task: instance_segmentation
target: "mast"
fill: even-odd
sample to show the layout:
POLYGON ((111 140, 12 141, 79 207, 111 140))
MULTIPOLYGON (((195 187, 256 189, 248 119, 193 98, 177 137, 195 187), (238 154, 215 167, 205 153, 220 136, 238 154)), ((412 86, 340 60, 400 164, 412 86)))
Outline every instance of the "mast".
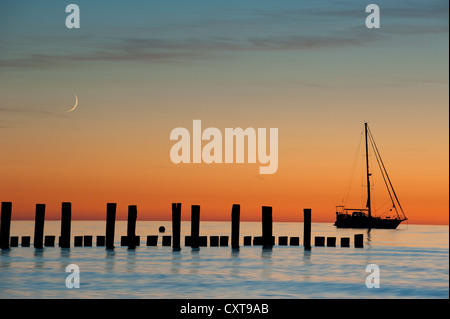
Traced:
POLYGON ((368 148, 368 129, 367 122, 364 123, 365 127, 365 143, 366 161, 366 165, 367 185, 367 201, 368 215, 370 219, 371 217, 371 203, 370 184, 370 178, 369 167, 368 148))

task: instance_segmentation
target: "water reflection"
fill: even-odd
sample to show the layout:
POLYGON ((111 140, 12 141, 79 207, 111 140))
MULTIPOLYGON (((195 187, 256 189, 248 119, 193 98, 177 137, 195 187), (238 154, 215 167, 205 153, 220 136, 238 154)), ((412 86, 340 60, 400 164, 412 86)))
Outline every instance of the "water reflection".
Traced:
POLYGON ((305 264, 307 265, 311 264, 311 261, 312 249, 304 249, 303 259, 305 264))
POLYGON ((136 250, 134 249, 127 249, 127 272, 133 272, 135 271, 136 263, 136 250))
POLYGON ((1 249, 1 262, 0 267, 3 268, 9 268, 10 266, 10 249, 1 249))
POLYGON ((198 248, 192 248, 191 251, 192 263, 189 272, 191 274, 198 274, 198 270, 200 263, 199 264, 200 254, 200 249, 198 248))
POLYGON ((263 278, 270 278, 272 274, 272 267, 273 263, 272 258, 272 253, 273 253, 271 248, 262 248, 261 255, 262 265, 262 269, 261 274, 263 278))
POLYGON ((42 249, 36 248, 38 249, 34 249, 34 262, 35 260, 34 267, 37 268, 42 268, 44 264, 44 249, 42 249))
POLYGON ((371 248, 371 229, 367 229, 367 239, 366 241, 368 248, 371 248))
POLYGON ((242 265, 241 266, 242 259, 239 255, 239 249, 232 249, 231 252, 231 260, 230 275, 233 276, 239 276, 242 265))
POLYGON ((114 270, 115 262, 115 255, 116 255, 114 250, 112 249, 106 249, 106 256, 105 263, 106 261, 105 268, 108 271, 112 271, 114 270))
POLYGON ((172 253, 171 272, 173 274, 179 274, 180 272, 182 255, 180 250, 173 250, 172 253))

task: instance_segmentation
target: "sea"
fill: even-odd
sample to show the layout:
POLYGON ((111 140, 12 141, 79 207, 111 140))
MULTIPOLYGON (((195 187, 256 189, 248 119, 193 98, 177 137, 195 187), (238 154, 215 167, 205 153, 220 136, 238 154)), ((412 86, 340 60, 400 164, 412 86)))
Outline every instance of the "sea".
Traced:
MULTIPOLYGON (((135 234, 141 237, 140 245, 134 249, 120 246, 120 236, 126 235, 127 221, 116 221, 115 250, 109 250, 96 246, 95 236, 105 235, 105 221, 71 221, 72 248, 68 249, 59 248, 60 221, 45 221, 45 235, 56 235, 56 247, 33 248, 34 221, 13 221, 11 225, 11 236, 31 236, 31 247, 13 247, 8 250, 1 250, 0 261, 0 299, 68 298, 73 299, 114 299, 119 298, 144 299, 209 299, 213 298, 238 299, 358 299, 362 298, 377 299, 449 298, 449 226, 401 224, 397 230, 365 229, 337 229, 330 223, 312 223, 312 250, 303 249, 303 224, 274 222, 272 231, 277 240, 272 249, 264 249, 260 246, 243 246, 243 236, 261 236, 261 222, 240 222, 240 250, 233 250, 229 247, 202 247, 195 249, 184 246, 184 236, 190 235, 190 221, 182 221, 181 251, 173 251, 171 247, 161 246, 162 235, 171 236, 171 221, 138 221, 135 234), (73 247, 73 236, 94 235, 93 247, 73 247), (315 236, 336 237, 336 247, 315 247, 314 242, 315 236), (278 246, 278 236, 300 237, 300 246, 278 246), (364 248, 355 248, 353 239, 355 234, 364 234, 364 248), (158 235, 158 246, 146 246, 146 235, 158 235), (77 265, 80 286, 74 288, 73 272, 69 265, 77 265), (341 237, 350 237, 350 247, 340 247, 341 237), (159 233, 159 226, 165 226, 165 233, 159 233)), ((214 222, 202 221, 200 225, 200 236, 230 236, 231 226, 230 222, 214 222)))

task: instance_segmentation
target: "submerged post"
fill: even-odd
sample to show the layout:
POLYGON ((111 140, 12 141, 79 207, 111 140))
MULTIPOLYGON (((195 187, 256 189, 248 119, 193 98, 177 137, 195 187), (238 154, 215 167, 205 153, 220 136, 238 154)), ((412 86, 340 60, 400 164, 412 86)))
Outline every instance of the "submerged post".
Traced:
POLYGON ((181 203, 172 203, 172 246, 173 250, 181 250, 180 242, 181 232, 181 203))
POLYGON ((107 210, 106 231, 106 249, 114 249, 115 224, 116 214, 116 210, 117 204, 115 203, 107 203, 107 210))
POLYGON ((199 248, 199 243, 200 213, 200 206, 198 205, 192 205, 191 208, 191 247, 194 248, 199 248))
POLYGON ((62 204, 61 219, 61 236, 60 247, 63 248, 70 248, 70 244, 71 222, 71 203, 69 202, 63 202, 62 204))
POLYGON ((310 250, 311 248, 311 209, 304 209, 304 249, 306 249, 310 250))
POLYGON ((355 234, 354 237, 354 247, 357 248, 363 248, 364 246, 364 235, 362 234, 355 234))
POLYGON ((2 202, 1 206, 0 229, 0 248, 3 249, 9 249, 10 247, 10 229, 11 219, 12 203, 10 202, 2 202))
POLYGON ((129 205, 128 208, 128 217, 127 232, 127 236, 128 248, 131 249, 135 249, 136 245, 136 235, 135 230, 136 226, 137 214, 137 206, 135 205, 129 205))
POLYGON ((232 214, 231 235, 231 243, 232 249, 239 249, 239 238, 240 218, 240 205, 236 204, 233 204, 232 209, 232 214))
POLYGON ((34 248, 41 249, 43 248, 44 225, 45 221, 45 204, 36 204, 35 219, 34 240, 34 248))
POLYGON ((263 206, 262 209, 262 240, 263 248, 272 248, 273 244, 272 227, 272 207, 267 206, 263 206))

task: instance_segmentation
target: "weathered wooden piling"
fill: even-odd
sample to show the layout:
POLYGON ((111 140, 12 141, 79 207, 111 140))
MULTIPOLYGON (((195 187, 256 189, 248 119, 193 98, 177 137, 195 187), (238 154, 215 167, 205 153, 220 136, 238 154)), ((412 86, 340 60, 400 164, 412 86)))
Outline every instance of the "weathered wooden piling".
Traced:
POLYGON ((350 247, 350 238, 348 237, 342 237, 340 242, 340 246, 343 247, 350 247))
POLYGON ((136 238, 135 240, 136 235, 135 228, 136 230, 137 210, 137 206, 135 205, 129 205, 128 208, 128 215, 127 232, 127 236, 128 248, 133 250, 136 246, 136 238))
POLYGON ((304 237, 303 244, 305 249, 311 249, 311 209, 304 209, 304 237))
POLYGON ((272 235, 272 207, 267 206, 263 206, 262 209, 262 242, 263 248, 272 248, 273 244, 272 235))
POLYGON ((173 250, 181 250, 180 240, 181 238, 181 203, 172 203, 172 246, 173 250))
POLYGON ((215 247, 219 246, 219 236, 210 236, 210 247, 215 247))
POLYGON ((127 236, 121 236, 121 242, 120 240, 121 246, 126 246, 130 247, 131 246, 135 248, 136 246, 140 246, 140 236, 136 236, 132 237, 134 239, 129 240, 129 237, 127 236))
POLYGON ((53 235, 46 235, 44 238, 44 245, 47 247, 54 247, 55 245, 55 236, 53 235))
POLYGON ((336 237, 327 237, 327 247, 336 247, 336 237))
POLYGON ((232 249, 239 249, 239 241, 240 221, 240 205, 236 204, 233 204, 232 209, 232 214, 231 235, 231 241, 232 249))
POLYGON ((104 247, 105 245, 105 236, 101 235, 97 236, 96 237, 96 247, 104 247))
POLYGON ((364 246, 364 235, 362 234, 355 234, 354 237, 354 244, 355 248, 363 248, 364 246))
POLYGON ((11 219, 12 203, 10 202, 2 202, 1 207, 0 228, 0 248, 3 249, 9 249, 10 247, 10 231, 11 219))
POLYGON ((292 246, 299 246, 300 242, 299 244, 299 237, 290 237, 290 240, 289 245, 292 246))
POLYGON ((74 247, 82 247, 83 245, 83 236, 74 236, 74 247))
POLYGON ((59 244, 61 248, 70 248, 70 244, 71 238, 70 240, 71 232, 71 203, 69 202, 64 202, 62 203, 61 214, 61 239, 59 244))
POLYGON ((198 205, 192 205, 191 208, 191 247, 194 248, 199 248, 199 240, 200 220, 200 206, 198 205))
MULTIPOLYGON (((256 246, 263 246, 263 236, 257 236, 253 237, 253 245, 256 246)), ((275 245, 275 236, 272 236, 272 246, 275 245)))
POLYGON ((287 246, 288 244, 288 236, 281 236, 279 237, 278 238, 278 245, 281 246, 287 246))
POLYGON ((156 235, 149 235, 148 237, 147 235, 147 240, 146 245, 149 246, 157 246, 158 238, 158 236, 156 235))
POLYGON ((29 236, 22 236, 21 241, 21 247, 30 247, 31 237, 29 236))
POLYGON ((252 244, 252 236, 244 236, 243 240, 244 246, 251 246, 252 244))
POLYGON ((192 245, 191 242, 191 236, 185 236, 185 245, 186 247, 190 247, 192 245))
POLYGON ((114 249, 115 225, 116 215, 116 210, 117 204, 115 203, 107 203, 107 210, 106 231, 106 249, 114 249))
POLYGON ((262 245, 263 245, 263 237, 261 236, 254 236, 253 239, 253 246, 262 245))
POLYGON ((35 218, 34 239, 34 248, 42 249, 43 247, 44 226, 45 220, 45 204, 36 204, 35 214, 35 218))
POLYGON ((162 236, 162 246, 170 246, 172 245, 171 240, 172 242, 172 236, 162 236))
POLYGON ((83 246, 86 247, 92 247, 92 241, 93 237, 90 235, 87 235, 83 236, 83 246))
POLYGON ((10 247, 18 247, 19 241, 19 237, 17 236, 11 236, 10 239, 10 247))
POLYGON ((199 247, 207 247, 208 245, 208 237, 206 236, 199 236, 199 247))
POLYGON ((318 247, 324 247, 325 245, 325 237, 320 236, 316 236, 315 239, 315 246, 318 247))
POLYGON ((229 238, 228 236, 220 236, 219 241, 219 245, 222 247, 228 246, 228 242, 229 238))

